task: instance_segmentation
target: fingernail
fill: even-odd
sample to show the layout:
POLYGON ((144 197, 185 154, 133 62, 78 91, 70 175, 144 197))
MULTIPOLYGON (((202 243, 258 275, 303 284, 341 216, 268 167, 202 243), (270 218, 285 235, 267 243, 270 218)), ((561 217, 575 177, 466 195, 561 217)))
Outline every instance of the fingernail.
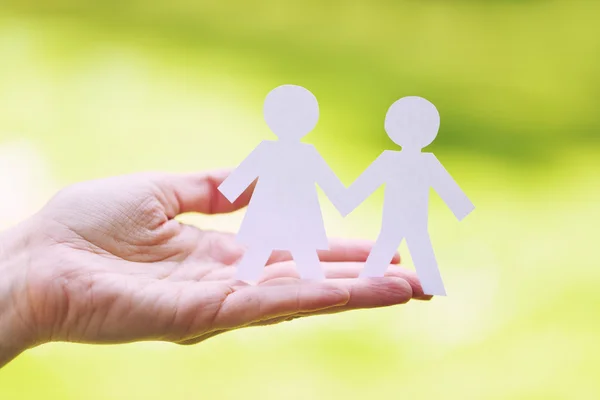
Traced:
POLYGON ((422 296, 414 297, 415 300, 424 301, 428 301, 430 300, 435 296, 431 295, 424 295, 422 296))

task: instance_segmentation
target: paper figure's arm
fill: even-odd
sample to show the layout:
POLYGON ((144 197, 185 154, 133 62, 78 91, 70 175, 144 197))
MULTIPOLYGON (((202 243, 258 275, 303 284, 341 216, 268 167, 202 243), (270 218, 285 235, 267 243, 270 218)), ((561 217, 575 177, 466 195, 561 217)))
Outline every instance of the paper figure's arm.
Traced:
POLYGON ((438 194, 451 210, 459 221, 466 217, 469 213, 473 211, 475 207, 437 158, 431 152, 428 156, 428 171, 431 178, 431 185, 438 194))
POLYGON ((228 177, 224 180, 218 188, 219 191, 232 203, 250 186, 259 175, 260 165, 262 162, 261 152, 262 154, 264 145, 262 142, 248 155, 236 169, 232 171, 228 177))
POLYGON ((333 205, 343 214, 346 190, 345 186, 314 147, 312 152, 313 164, 315 170, 316 182, 322 189, 333 205))
POLYGON ((344 216, 349 214, 372 194, 376 190, 384 183, 385 179, 387 164, 386 160, 388 155, 384 151, 355 181, 348 189, 346 194, 345 209, 343 213, 344 216))

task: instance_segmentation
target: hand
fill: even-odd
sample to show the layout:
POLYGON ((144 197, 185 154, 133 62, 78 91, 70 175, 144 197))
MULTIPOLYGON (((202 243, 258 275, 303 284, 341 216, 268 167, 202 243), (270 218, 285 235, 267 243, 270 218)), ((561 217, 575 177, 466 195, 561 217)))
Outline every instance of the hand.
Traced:
POLYGON ((0 366, 25 348, 49 341, 65 341, 89 343, 118 343, 145 340, 169 341, 182 344, 193 344, 235 328, 271 324, 304 316, 405 303, 412 297, 428 299, 423 293, 415 274, 395 266, 389 269, 389 278, 355 280, 372 246, 368 243, 349 241, 333 241, 330 251, 319 253, 328 278, 325 282, 300 281, 288 253, 274 253, 258 285, 252 286, 233 279, 236 263, 244 252, 231 234, 204 230, 178 222, 175 217, 182 213, 197 212, 208 214, 230 212, 247 205, 251 194, 248 190, 232 205, 216 190, 227 173, 190 175, 142 174, 81 183, 63 190, 39 213, 24 223, 0 236, 0 276, 7 277, 0 286, 0 366), (23 339, 18 343, 8 342, 6 337, 23 339))

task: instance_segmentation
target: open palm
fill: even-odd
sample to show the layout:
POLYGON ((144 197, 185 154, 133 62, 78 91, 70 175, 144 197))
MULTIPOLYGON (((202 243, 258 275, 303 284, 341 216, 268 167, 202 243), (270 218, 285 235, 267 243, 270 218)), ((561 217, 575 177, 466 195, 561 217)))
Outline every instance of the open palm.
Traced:
POLYGON ((244 252, 232 234, 203 230, 178 222, 175 217, 188 211, 209 214, 230 212, 246 206, 252 193, 246 191, 233 206, 216 189, 226 176, 226 171, 204 174, 179 175, 163 174, 139 174, 77 184, 62 191, 26 225, 37 227, 30 235, 45 250, 35 252, 31 257, 23 290, 27 293, 26 313, 38 342, 58 340, 93 343, 114 343, 141 340, 162 340, 185 344, 196 343, 223 332, 241 327, 271 324, 303 316, 404 303, 413 297, 425 298, 415 275, 396 266, 390 267, 387 278, 356 280, 371 247, 370 243, 351 241, 332 241, 330 250, 320 254, 327 281, 300 281, 288 253, 282 252, 273 254, 260 282, 251 285, 234 279, 235 265, 244 252))

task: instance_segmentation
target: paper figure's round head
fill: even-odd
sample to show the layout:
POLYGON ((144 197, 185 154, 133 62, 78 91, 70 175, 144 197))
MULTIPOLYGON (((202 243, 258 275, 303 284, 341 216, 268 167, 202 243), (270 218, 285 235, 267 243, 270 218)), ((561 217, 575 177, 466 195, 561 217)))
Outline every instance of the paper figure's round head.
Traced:
POLYGON ((421 149, 431 144, 437 135, 440 124, 440 116, 435 106, 424 98, 411 96, 402 98, 393 103, 390 107, 386 115, 385 122, 385 129, 389 137, 397 144, 403 147, 403 149, 421 149))
POLYGON ((294 140, 298 140, 313 130, 317 123, 319 116, 319 109, 316 97, 308 90, 302 87, 293 85, 283 85, 274 89, 267 95, 264 105, 264 114, 266 122, 270 129, 281 139, 294 140))

